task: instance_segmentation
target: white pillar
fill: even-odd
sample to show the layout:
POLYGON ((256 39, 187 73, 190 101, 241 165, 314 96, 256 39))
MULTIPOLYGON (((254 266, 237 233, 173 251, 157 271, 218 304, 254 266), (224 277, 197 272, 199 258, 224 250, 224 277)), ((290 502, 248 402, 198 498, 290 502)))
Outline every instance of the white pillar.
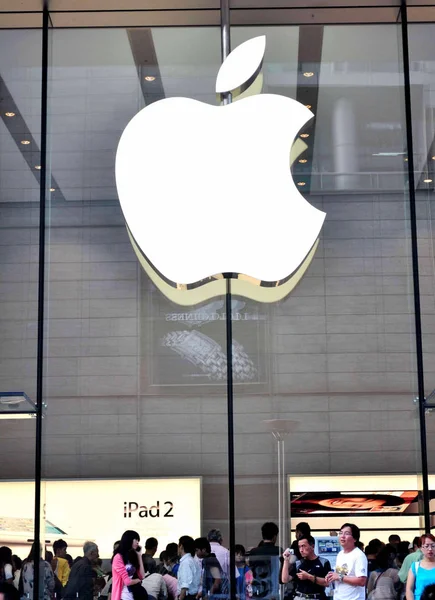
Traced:
POLYGON ((339 98, 335 104, 333 113, 332 126, 332 142, 334 157, 334 170, 336 174, 336 184, 335 186, 337 190, 351 190, 358 187, 358 175, 356 174, 358 170, 357 139, 357 135, 355 117, 353 106, 350 100, 346 98, 339 98))

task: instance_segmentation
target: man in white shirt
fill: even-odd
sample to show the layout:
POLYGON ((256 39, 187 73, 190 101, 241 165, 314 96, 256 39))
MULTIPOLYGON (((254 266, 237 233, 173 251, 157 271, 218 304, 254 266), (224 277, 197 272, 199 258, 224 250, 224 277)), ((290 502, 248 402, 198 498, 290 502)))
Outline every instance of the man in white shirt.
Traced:
POLYGON ((230 563, 230 555, 229 550, 222 545, 223 538, 219 529, 213 529, 208 532, 207 538, 210 543, 211 551, 216 557, 220 564, 223 572, 229 577, 230 563))
POLYGON ((335 572, 331 571, 326 575, 326 581, 328 585, 333 584, 334 590, 334 600, 365 600, 365 588, 367 580, 368 565, 366 556, 356 545, 360 537, 360 530, 355 524, 346 523, 341 527, 338 538, 342 548, 337 557, 335 572))
POLYGON ((195 550, 195 544, 193 539, 189 536, 182 536, 179 540, 179 548, 180 562, 177 577, 177 592, 179 600, 195 600, 200 588, 201 580, 201 568, 196 560, 194 560, 195 550))

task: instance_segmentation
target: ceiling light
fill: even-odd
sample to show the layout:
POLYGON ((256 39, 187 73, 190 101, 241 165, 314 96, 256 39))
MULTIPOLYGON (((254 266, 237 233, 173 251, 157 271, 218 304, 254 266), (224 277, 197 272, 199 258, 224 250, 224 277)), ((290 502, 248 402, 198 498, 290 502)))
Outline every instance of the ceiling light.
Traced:
POLYGON ((309 71, 303 73, 304 77, 308 77, 307 78, 314 76, 314 72, 307 72, 309 71))
POLYGON ((432 160, 435 160, 435 156, 432 156, 432 160))
POLYGON ((35 169, 37 170, 41 170, 41 165, 35 165, 35 169))
POLYGON ((0 413, 0 420, 18 420, 36 418, 36 415, 33 413, 0 413))
POLYGON ((21 144, 24 145, 29 145, 31 142, 28 140, 21 140, 21 144))
POLYGON ((156 77, 154 76, 146 76, 144 77, 145 81, 150 82, 151 82, 155 81, 156 77))
POLYGON ((433 180, 429 178, 428 179, 424 179, 424 183, 431 183, 433 180))
POLYGON ((304 105, 309 109, 313 108, 312 107, 312 106, 313 105, 309 104, 304 105))
POLYGON ((404 152, 379 152, 377 153, 372 153, 372 156, 384 156, 388 157, 397 156, 401 156, 405 154, 404 152))
POLYGON ((13 112, 7 112, 4 114, 8 117, 14 117, 15 115, 15 113, 13 112))
POLYGON ((302 181, 301 181, 297 183, 298 186, 302 186, 301 187, 306 185, 306 183, 302 181))
POLYGON ((304 133, 300 135, 300 137, 305 139, 309 137, 309 134, 308 133, 304 133))
POLYGON ((52 187, 51 189, 50 187, 50 192, 54 192, 56 188, 52 187))
POLYGON ((307 159, 301 159, 300 158, 299 163, 304 164, 308 162, 307 159))
POLYGON ((404 162, 408 162, 408 158, 406 158, 405 157, 404 162))

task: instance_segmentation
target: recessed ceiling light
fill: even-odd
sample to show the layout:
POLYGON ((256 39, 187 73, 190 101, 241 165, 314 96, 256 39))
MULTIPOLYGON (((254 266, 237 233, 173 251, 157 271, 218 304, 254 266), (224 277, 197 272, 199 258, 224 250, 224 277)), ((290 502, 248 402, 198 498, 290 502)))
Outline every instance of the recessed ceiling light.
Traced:
POLYGON ((424 183, 431 183, 433 180, 429 178, 428 179, 424 179, 424 183))
POLYGON ((35 169, 37 170, 41 170, 41 165, 35 165, 35 169))
POLYGON ((372 156, 376 156, 393 157, 401 156, 405 154, 404 152, 379 152, 375 153, 372 153, 372 156))
POLYGON ((309 137, 309 134, 308 133, 304 133, 300 135, 300 137, 305 139, 309 137))
POLYGON ((8 117, 14 117, 15 115, 15 113, 13 112, 7 112, 4 114, 8 117))
POLYGON ((308 77, 307 78, 314 76, 314 72, 307 72, 309 71, 303 73, 304 77, 308 77))
POLYGON ((154 76, 146 76, 144 77, 145 81, 150 82, 151 82, 155 81, 156 77, 154 76))
POLYGON ((432 156, 432 160, 435 160, 435 156, 432 156))
POLYGON ((308 162, 307 159, 300 159, 299 162, 300 163, 304 164, 308 162))
POLYGON ((50 187, 50 192, 54 192, 55 190, 56 189, 52 187, 51 189, 50 187))
POLYGON ((28 140, 21 140, 21 144, 24 145, 29 145, 30 143, 30 141, 28 140))
POLYGON ((313 108, 312 107, 312 106, 313 105, 309 104, 304 105, 309 109, 313 108))
POLYGON ((301 187, 306 185, 306 183, 302 181, 301 181, 297 183, 298 186, 302 186, 301 187))

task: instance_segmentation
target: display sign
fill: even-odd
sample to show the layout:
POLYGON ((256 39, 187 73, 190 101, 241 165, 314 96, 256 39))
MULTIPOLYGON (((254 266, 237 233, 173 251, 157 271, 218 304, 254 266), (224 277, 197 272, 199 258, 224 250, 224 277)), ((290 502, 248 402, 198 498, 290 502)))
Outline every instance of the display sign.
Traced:
MULTIPOLYGON (((418 475, 401 474, 383 475, 338 475, 316 476, 288 476, 288 483, 290 520, 291 530, 294 531, 299 521, 303 521, 309 524, 314 535, 325 539, 332 533, 338 532, 345 521, 355 523, 361 530, 361 539, 366 545, 373 537, 386 541, 391 533, 400 533, 402 539, 411 539, 421 533, 421 503, 418 490, 421 482, 418 475)), ((435 477, 431 475, 429 479, 430 488, 435 491, 435 477)))
POLYGON ((332 568, 335 569, 336 562, 338 553, 342 550, 337 536, 315 536, 315 554, 320 557, 328 560, 332 568))
MULTIPOLYGON (((125 530, 132 529, 140 533, 142 543, 149 537, 156 537, 161 551, 170 542, 177 541, 183 535, 199 536, 201 529, 201 478, 177 478, 170 479, 88 480, 52 480, 44 482, 46 523, 45 538, 48 545, 61 538, 67 541, 70 553, 74 556, 80 554, 83 543, 88 540, 94 541, 98 544, 101 557, 108 558, 112 555, 113 543, 119 539, 125 530)), ((0 546, 7 545, 13 548, 29 545, 33 535, 34 482, 0 482, 1 507, 0 512, 0 546)))
MULTIPOLYGON (((370 491, 342 491, 295 493, 291 494, 291 513, 293 517, 312 516, 353 515, 353 514, 374 516, 378 515, 383 516, 390 515, 407 514, 410 505, 418 501, 418 491, 370 491)), ((414 515, 414 510, 409 511, 414 515)))

